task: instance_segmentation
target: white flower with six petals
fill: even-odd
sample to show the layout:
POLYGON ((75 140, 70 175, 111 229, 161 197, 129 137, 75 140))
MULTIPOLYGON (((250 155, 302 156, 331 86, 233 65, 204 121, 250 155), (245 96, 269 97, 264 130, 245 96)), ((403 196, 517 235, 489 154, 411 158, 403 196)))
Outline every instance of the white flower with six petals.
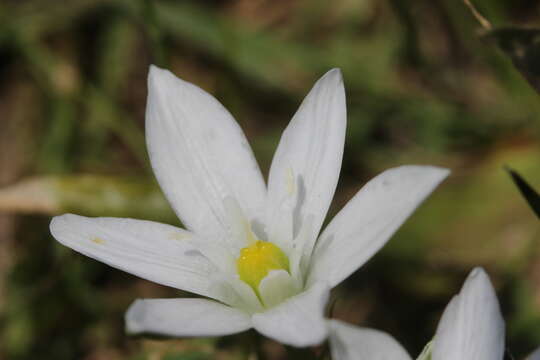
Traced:
POLYGON ((382 247, 412 212, 449 173, 446 169, 428 166, 405 166, 387 170, 366 184, 318 236, 337 185, 343 152, 346 123, 345 94, 340 70, 331 70, 318 81, 303 102, 282 136, 271 166, 267 188, 243 131, 229 113, 216 99, 198 87, 175 77, 171 72, 152 66, 150 70, 146 123, 147 146, 155 175, 168 200, 187 230, 148 221, 112 218, 88 218, 71 214, 55 217, 51 223, 51 233, 61 243, 83 254, 148 280, 197 294, 207 298, 154 299, 137 300, 126 313, 126 326, 129 333, 154 333, 173 336, 221 336, 254 328, 266 336, 294 346, 306 346, 320 343, 328 334, 323 312, 330 290, 362 265, 382 247))

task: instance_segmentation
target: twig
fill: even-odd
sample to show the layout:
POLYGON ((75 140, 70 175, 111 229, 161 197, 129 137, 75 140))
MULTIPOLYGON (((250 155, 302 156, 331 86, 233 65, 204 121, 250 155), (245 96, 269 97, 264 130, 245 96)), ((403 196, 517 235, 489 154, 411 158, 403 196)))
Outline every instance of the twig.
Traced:
POLYGON ((470 0, 463 0, 465 4, 469 9, 473 15, 485 30, 490 30, 493 28, 492 24, 482 15, 480 13, 476 8, 471 2, 470 0))

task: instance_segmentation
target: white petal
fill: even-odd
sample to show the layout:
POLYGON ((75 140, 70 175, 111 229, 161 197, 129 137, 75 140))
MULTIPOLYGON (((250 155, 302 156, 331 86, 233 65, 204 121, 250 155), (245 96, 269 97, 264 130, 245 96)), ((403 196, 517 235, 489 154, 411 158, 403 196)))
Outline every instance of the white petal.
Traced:
POLYGON ((293 248, 289 257, 290 259, 290 269, 292 277, 303 287, 305 286, 306 276, 309 264, 309 260, 311 257, 312 244, 310 244, 310 238, 313 216, 307 216, 304 220, 301 228, 293 243, 293 248))
POLYGON ((193 234, 173 226, 142 220, 112 218, 90 218, 69 214, 53 218, 50 228, 52 235, 61 243, 85 255, 114 267, 151 281, 217 299, 221 299, 220 293, 212 290, 210 277, 218 270, 210 261, 190 245, 193 234))
POLYGON ((383 246, 417 207, 449 173, 446 169, 428 166, 403 166, 385 171, 367 183, 334 218, 318 239, 312 260, 308 283, 325 279, 331 286, 335 286, 361 266, 383 246))
POLYGON ((224 241, 231 249, 233 254, 238 255, 241 249, 248 246, 257 239, 252 230, 249 220, 241 208, 238 202, 233 197, 227 196, 224 200, 224 205, 226 220, 229 225, 229 233, 224 235, 229 237, 224 241))
POLYGON ((199 238, 193 235, 193 239, 188 239, 187 241, 192 248, 197 251, 215 265, 219 269, 221 273, 229 275, 236 274, 236 257, 232 249, 226 246, 226 242, 214 241, 203 238, 199 238))
POLYGON ((505 334, 504 321, 501 315, 498 300, 487 274, 480 268, 476 268, 471 272, 459 294, 453 298, 447 307, 440 322, 434 339, 432 356, 432 360, 502 360, 504 353, 504 338, 505 334))
POLYGON ((329 291, 329 287, 321 282, 313 285, 310 289, 296 296, 289 299, 277 306, 262 313, 254 314, 252 318, 253 327, 258 331, 264 335, 285 344, 300 347, 315 345, 320 343, 327 337, 327 330, 323 314, 323 310, 328 299, 329 291))
POLYGON ((411 358, 403 347, 390 335, 381 331, 367 328, 358 327, 336 320, 329 320, 329 332, 331 352, 333 360, 410 360, 411 358))
POLYGON ((249 329, 251 325, 249 315, 244 312, 210 300, 187 298, 183 299, 154 299, 136 300, 127 311, 125 318, 127 332, 131 334, 148 333, 161 335, 181 337, 210 336, 219 336, 237 333, 249 329))
POLYGON ((540 348, 537 348, 534 352, 529 355, 525 360, 540 360, 540 348))
POLYGON ((248 284, 243 281, 239 279, 238 275, 228 279, 228 283, 240 298, 241 302, 237 307, 242 309, 249 313, 253 313, 257 312, 262 311, 263 307, 261 303, 254 290, 248 284))
POLYGON ((262 214, 265 198, 265 186, 258 166, 254 158, 250 147, 241 129, 226 109, 213 97, 198 87, 175 77, 171 72, 151 66, 148 81, 149 92, 146 114, 146 133, 149 155, 156 177, 172 206, 186 227, 199 235, 203 235, 212 238, 220 238, 229 228, 223 200, 229 195, 237 200, 245 214, 253 221, 262 214))
POLYGON ((270 308, 275 306, 287 299, 298 293, 299 289, 298 285, 288 272, 284 270, 275 270, 270 272, 267 276, 262 279, 259 285, 259 292, 262 300, 266 307, 270 308))
POLYGON ((297 197, 289 196, 279 203, 279 212, 273 217, 272 222, 268 223, 267 229, 269 241, 274 243, 289 256, 291 255, 293 249, 292 246, 292 241, 294 236, 293 231, 293 218, 295 199, 297 197))
POLYGON ((283 134, 272 162, 269 177, 268 194, 267 224, 271 228, 278 220, 281 211, 280 206, 285 198, 294 192, 296 200, 293 213, 294 219, 294 236, 302 224, 302 219, 309 215, 313 215, 312 237, 315 238, 319 231, 332 199, 338 179, 342 160, 346 122, 346 112, 345 95, 341 73, 338 69, 333 69, 325 74, 314 86, 301 105, 283 134), (295 178, 290 179, 293 173, 295 178))

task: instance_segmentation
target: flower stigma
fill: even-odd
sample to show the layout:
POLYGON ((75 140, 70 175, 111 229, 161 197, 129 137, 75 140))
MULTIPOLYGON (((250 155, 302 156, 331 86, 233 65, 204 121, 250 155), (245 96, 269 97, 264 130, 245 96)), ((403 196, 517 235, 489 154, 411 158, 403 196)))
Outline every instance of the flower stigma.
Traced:
POLYGON ((258 286, 262 279, 267 276, 270 271, 275 270, 284 270, 289 272, 289 262, 288 258, 282 250, 273 243, 259 240, 244 248, 240 251, 240 255, 236 261, 239 278, 252 287, 258 295, 258 286))

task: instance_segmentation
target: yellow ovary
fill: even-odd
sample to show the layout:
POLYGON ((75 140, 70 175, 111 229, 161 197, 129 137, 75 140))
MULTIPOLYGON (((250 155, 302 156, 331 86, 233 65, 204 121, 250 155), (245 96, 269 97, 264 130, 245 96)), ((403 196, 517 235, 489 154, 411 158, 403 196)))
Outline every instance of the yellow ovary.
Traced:
POLYGON ((289 271, 289 262, 288 258, 285 254, 279 247, 272 243, 264 241, 256 241, 249 246, 244 248, 240 251, 240 255, 237 260, 237 270, 241 280, 242 280, 251 286, 258 295, 258 286, 261 280, 272 270, 282 270, 289 271))

